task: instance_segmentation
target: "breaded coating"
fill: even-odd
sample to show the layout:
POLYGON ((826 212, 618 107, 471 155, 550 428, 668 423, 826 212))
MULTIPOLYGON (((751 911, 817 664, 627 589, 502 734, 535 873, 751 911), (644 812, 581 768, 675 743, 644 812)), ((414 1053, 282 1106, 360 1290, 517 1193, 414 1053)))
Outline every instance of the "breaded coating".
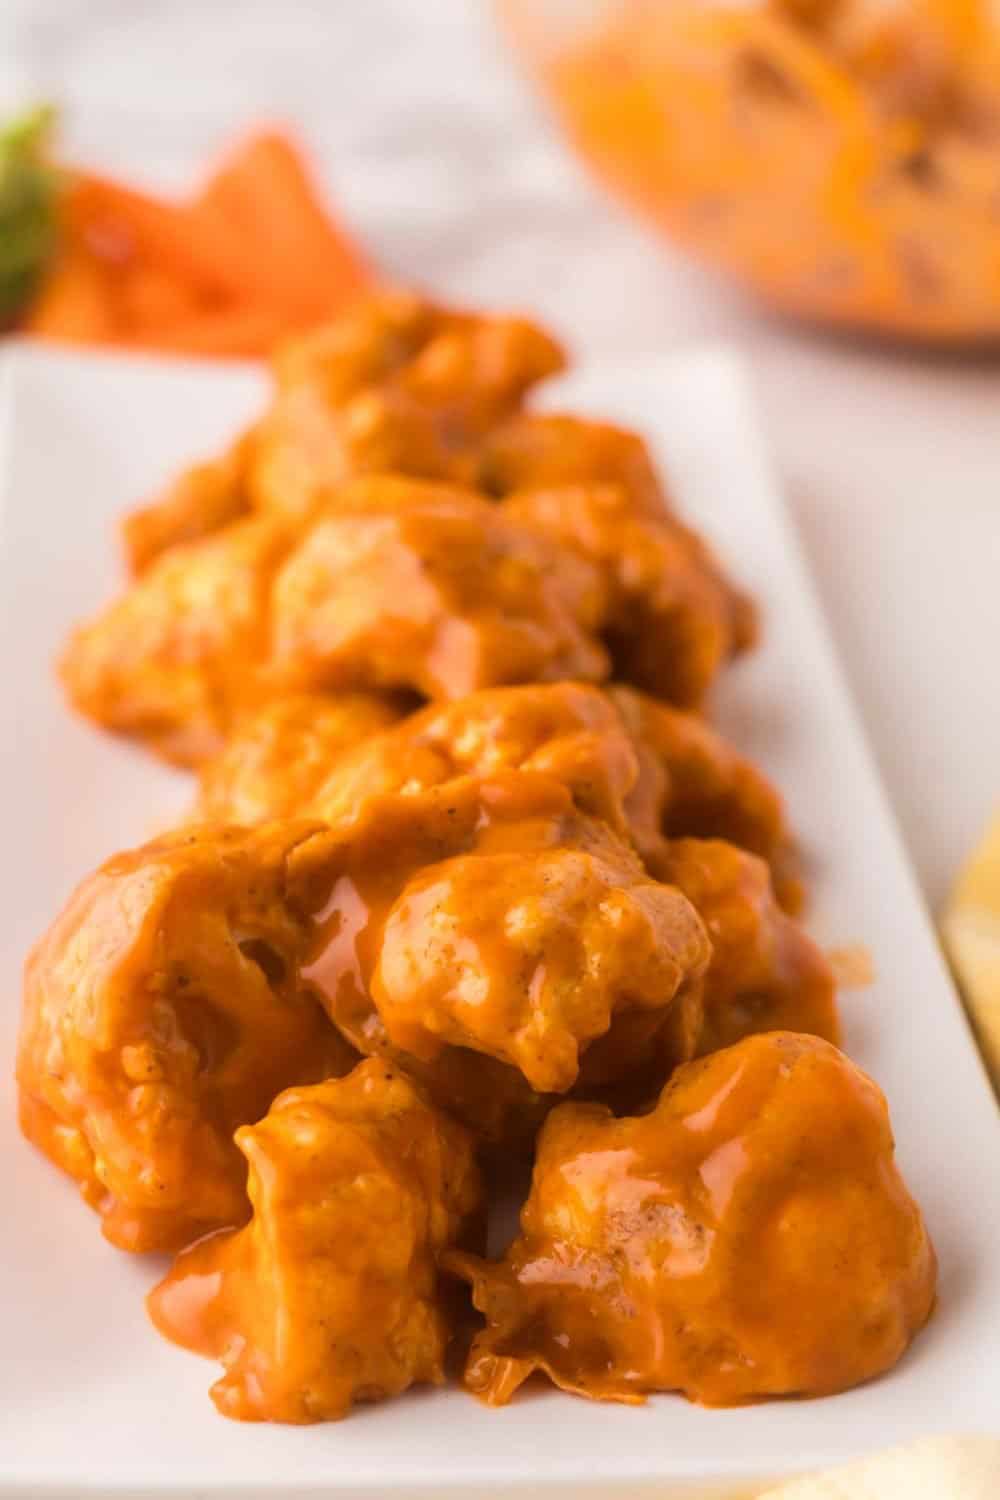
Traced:
POLYGON ((105 727, 143 740, 166 757, 190 765, 217 751, 239 717, 280 692, 403 690, 433 700, 454 699, 487 687, 563 680, 602 681, 615 665, 621 678, 680 705, 699 706, 725 660, 740 646, 736 597, 713 570, 693 558, 677 526, 635 514, 622 488, 520 491, 498 507, 464 487, 378 475, 343 485, 332 504, 309 523, 285 523, 259 516, 241 520, 204 539, 169 548, 122 597, 75 633, 62 657, 62 677, 74 705, 105 727))
POLYGON ((520 411, 492 431, 484 444, 478 484, 498 499, 538 491, 574 491, 582 488, 617 489, 619 514, 653 522, 656 528, 666 527, 678 549, 697 571, 709 577, 727 601, 733 648, 740 651, 753 643, 756 635, 756 614, 751 600, 727 580, 716 557, 700 535, 684 523, 672 507, 671 498, 642 438, 636 433, 608 423, 566 414, 520 411))
POLYGON ((405 1074, 369 1059, 344 1078, 281 1093, 260 1123, 240 1128, 235 1139, 248 1164, 253 1217, 246 1227, 209 1238, 180 1255, 171 1271, 148 1297, 148 1309, 158 1329, 179 1344, 222 1361, 226 1372, 210 1390, 218 1411, 234 1419, 308 1423, 344 1417, 356 1403, 387 1399, 422 1381, 441 1385, 453 1317, 436 1265, 441 1254, 467 1236, 481 1205, 481 1187, 469 1133, 430 1103, 405 1074))
POLYGON ((766 1397, 834 1394, 880 1374, 898 1361, 933 1309, 937 1262, 920 1214, 897 1171, 886 1102, 876 1086, 828 1042, 775 1031, 678 1069, 649 1115, 616 1119, 600 1105, 564 1104, 550 1114, 539 1139, 531 1193, 521 1213, 521 1232, 498 1265, 453 1252, 445 1264, 468 1278, 487 1324, 474 1343, 466 1367, 466 1385, 490 1403, 503 1404, 533 1371, 543 1371, 557 1386, 592 1398, 635 1402, 651 1391, 677 1391, 704 1405, 726 1406, 766 1397))
POLYGON ((775 1030, 803 1031, 837 1043, 840 1034, 835 979, 829 960, 807 933, 778 904, 767 867, 759 858, 720 840, 685 839, 672 841, 652 867, 657 878, 680 887, 699 913, 711 938, 712 957, 704 983, 704 1026, 698 1050, 705 1053, 725 1047, 750 1034, 775 1030))
POLYGON ((596 567, 605 585, 607 603, 600 630, 619 677, 681 707, 699 708, 722 665, 744 644, 746 603, 725 583, 718 568, 691 549, 685 532, 663 517, 642 514, 624 489, 617 486, 579 486, 518 491, 502 503, 501 510, 514 521, 541 533, 596 567))
MULTIPOLYGON (((785 914, 773 876, 776 871, 793 897, 799 884, 789 877, 792 848, 779 798, 765 779, 698 718, 619 687, 608 692, 587 685, 562 683, 487 691, 419 712, 341 752, 300 762, 294 707, 292 732, 271 741, 268 766, 254 766, 255 738, 249 741, 251 789, 261 816, 299 814, 344 827, 364 821, 372 807, 387 796, 419 799, 433 787, 467 796, 465 782, 512 770, 541 773, 562 783, 580 812, 603 821, 622 840, 631 841, 655 879, 682 888, 710 931, 714 950, 704 989, 705 1019, 697 1044, 700 1051, 726 1045, 751 1032, 784 1027, 838 1039, 834 978, 829 962, 808 935, 785 914), (754 847, 770 855, 771 868, 747 852, 754 847), (674 831, 691 830, 699 837, 671 838, 674 831), (292 786, 302 795, 296 802, 287 793, 292 786), (733 844, 713 836, 727 833, 733 844)), ((237 818, 244 809, 240 769, 247 761, 239 734, 207 776, 215 797, 201 803, 201 814, 237 818)), ((372 1015, 369 1002, 363 1020, 337 1015, 354 1043, 372 1015)), ((642 1072, 646 1088, 658 1089, 665 1075, 649 1067, 642 1072)), ((633 1063, 643 1055, 639 1034, 624 1044, 633 1063)), ((613 1066, 608 1082, 620 1080, 628 1067, 613 1066)), ((596 1083, 597 1054, 584 1069, 596 1083)), ((671 1044, 667 1056, 684 1058, 685 1048, 671 1044)), ((540 1092, 559 1087, 534 1080, 540 1092)))
POLYGON ((483 446, 479 483, 490 494, 500 499, 522 490, 541 490, 614 485, 624 490, 635 512, 661 519, 669 512, 669 499, 643 440, 634 432, 606 423, 567 414, 521 411, 488 434, 483 446))
MULTIPOLYGON (((601 819, 626 839, 631 834, 624 807, 638 777, 638 756, 615 705, 599 689, 581 683, 559 683, 482 690, 449 703, 432 705, 328 758, 324 768, 317 760, 309 796, 293 810, 334 824, 356 820, 373 800, 390 793, 411 796, 469 775, 488 776, 506 770, 528 770, 551 776, 569 789, 578 809, 601 819)), ((282 771, 275 760, 272 791, 262 785, 261 800, 269 809, 283 800, 282 771)), ((228 813, 228 804, 220 798, 218 805, 228 813)), ((224 775, 216 779, 221 791, 224 775)))
POLYGON ((131 587, 90 621, 77 628, 64 648, 59 666, 63 686, 76 710, 113 732, 141 740, 167 760, 191 766, 220 749, 234 720, 257 704, 265 693, 260 672, 267 658, 270 598, 275 575, 293 540, 284 525, 272 519, 255 516, 190 545, 173 547, 152 564, 131 587))
POLYGON ((514 522, 471 491, 393 478, 357 482, 343 494, 338 512, 302 531, 257 515, 196 543, 168 550, 115 602, 74 633, 61 658, 61 677, 74 706, 104 727, 139 739, 170 760, 190 766, 218 752, 237 720, 277 695, 320 690, 404 690, 430 698, 449 698, 499 683, 606 677, 609 661, 595 634, 604 594, 594 569, 582 559, 514 522))
POLYGON ((526 319, 452 312, 405 292, 386 292, 363 302, 335 323, 289 345, 277 358, 275 399, 258 428, 250 486, 252 502, 258 508, 302 519, 326 505, 342 483, 356 475, 382 473, 467 483, 474 481, 481 437, 494 424, 515 410, 530 387, 563 367, 562 349, 542 330, 526 319))
POLYGON ((372 688, 411 689, 430 699, 456 698, 482 687, 566 678, 597 679, 607 676, 608 658, 592 634, 603 605, 601 585, 592 566, 526 527, 520 527, 472 491, 391 478, 359 481, 340 495, 335 513, 315 524, 291 556, 276 579, 273 601, 273 663, 276 679, 294 688, 324 689, 372 688))
POLYGON ((638 864, 609 840, 592 839, 589 849, 560 848, 527 855, 517 850, 459 856, 420 872, 409 881, 386 920, 371 990, 388 1034, 397 1046, 431 1061, 445 1044, 468 1047, 518 1067, 535 1091, 563 1092, 577 1081, 582 1050, 609 1031, 614 1015, 642 1009, 661 1015, 704 952, 704 937, 689 905, 674 890, 647 880, 638 864))
MULTIPOLYGON (((360 1053, 401 1068, 424 1088, 434 1103, 467 1127, 499 1163, 529 1159, 535 1136, 549 1109, 564 1096, 541 1094, 532 1089, 520 1071, 485 1054, 458 1047, 444 1047, 432 1061, 421 1060, 393 1045, 369 994, 343 983, 338 992, 326 998, 327 1008, 346 1040, 360 1053)), ((657 1053, 660 1079, 669 1067, 667 1038, 657 1053)), ((612 1090, 583 1090, 585 1097, 604 1096, 612 1090)), ((594 1048, 584 1056, 584 1074, 594 1048)), ((693 1056, 693 1045, 685 1055, 693 1056)))
POLYGON ((346 752, 395 723, 403 708, 389 697, 365 693, 303 694, 277 697, 237 722, 223 750, 200 767, 197 815, 200 820, 243 824, 247 825, 278 818, 325 815, 311 812, 317 787, 325 781, 331 769, 346 752))
POLYGON ((124 539, 138 585, 76 633, 63 657, 63 678, 72 701, 88 716, 184 765, 216 752, 238 718, 281 691, 400 688, 435 700, 508 683, 605 679, 611 672, 680 706, 699 708, 722 664, 754 636, 753 608, 728 581, 706 545, 671 513, 644 444, 636 434, 585 419, 527 413, 519 408, 530 387, 560 367, 563 355, 548 336, 526 320, 455 313, 403 292, 385 292, 359 304, 338 322, 289 345, 275 360, 275 397, 267 413, 220 459, 194 466, 157 502, 126 519, 124 539))
POLYGON ((759 768, 739 753, 699 715, 680 710, 619 683, 607 690, 627 727, 639 760, 639 776, 627 799, 627 813, 635 842, 644 856, 655 858, 665 837, 720 838, 767 860, 778 897, 787 910, 796 911, 803 903, 797 853, 780 794, 759 768))
POLYGON ((388 701, 368 694, 300 695, 275 701, 237 725, 223 753, 202 768, 198 816, 243 823, 281 816, 313 816, 334 824, 356 820, 371 800, 390 793, 409 796, 469 774, 481 776, 512 768, 543 772, 568 787, 579 810, 600 818, 633 843, 649 863, 662 856, 665 838, 687 835, 724 838, 769 860, 782 903, 793 907, 798 893, 794 848, 779 795, 763 775, 698 716, 669 707, 630 689, 565 682, 483 690, 393 721, 388 701))
POLYGON ((674 1010, 689 1019, 672 1032, 691 1050, 701 1026, 700 980, 709 962, 709 948, 700 919, 680 892, 649 879, 636 855, 603 822, 578 813, 567 790, 546 776, 520 771, 485 779, 468 777, 412 797, 389 796, 368 805, 363 821, 329 833, 332 848, 323 851, 319 893, 312 899, 325 911, 304 976, 315 985, 332 1018, 367 1051, 387 1043, 429 1064, 460 1047, 518 1069, 535 1092, 565 1092, 576 1082, 584 1059, 604 1078, 612 1057, 619 1070, 645 1060, 674 1010), (638 1056, 629 1057, 626 1037, 642 1041, 638 1056), (367 1045, 368 1022, 375 1012, 379 1021, 367 1045), (636 1012, 646 1017, 644 1026, 634 1028, 636 1012))
POLYGON ((274 359, 275 388, 267 410, 222 459, 194 466, 179 477, 162 497, 129 514, 122 527, 125 551, 133 572, 139 573, 167 548, 205 536, 249 511, 259 510, 303 523, 334 500, 337 487, 358 474, 391 473, 466 483, 476 482, 482 436, 512 413, 532 385, 563 368, 563 352, 548 334, 526 319, 455 312, 403 291, 381 291, 359 301, 337 320, 281 347, 274 359))
POLYGON ((272 358, 272 372, 276 388, 283 391, 309 384, 320 390, 331 408, 339 407, 359 392, 380 384, 411 362, 432 337, 444 310, 430 300, 404 289, 381 289, 357 300, 336 318, 296 338, 288 339, 278 346, 272 358))
POLYGON ((355 1057, 298 979, 298 957, 307 933, 306 917, 289 900, 287 862, 315 824, 267 825, 253 831, 208 829, 173 834, 111 860, 81 885, 28 960, 17 1069, 24 1134, 79 1182, 84 1199, 101 1214, 105 1236, 121 1248, 139 1251, 178 1247, 208 1230, 246 1218, 245 1166, 231 1141, 235 1127, 260 1117, 280 1088, 346 1071, 355 1057))

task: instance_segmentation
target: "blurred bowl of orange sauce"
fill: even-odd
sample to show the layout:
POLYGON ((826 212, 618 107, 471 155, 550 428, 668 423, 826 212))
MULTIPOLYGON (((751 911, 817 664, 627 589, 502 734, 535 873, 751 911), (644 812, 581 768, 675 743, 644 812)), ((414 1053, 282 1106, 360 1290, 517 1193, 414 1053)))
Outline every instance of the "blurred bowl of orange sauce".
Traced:
POLYGON ((996 0, 496 0, 505 28, 577 150, 596 175, 665 238, 729 274, 778 309, 816 321, 932 343, 994 342, 1000 335, 1000 20, 996 0))

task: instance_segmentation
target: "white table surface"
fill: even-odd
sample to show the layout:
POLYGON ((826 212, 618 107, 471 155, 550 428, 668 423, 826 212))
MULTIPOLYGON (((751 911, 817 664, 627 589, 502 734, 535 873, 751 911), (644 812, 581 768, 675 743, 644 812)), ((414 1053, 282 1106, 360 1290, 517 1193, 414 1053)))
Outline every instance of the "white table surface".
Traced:
POLYGON ((346 216, 387 271, 456 298, 525 307, 552 321, 581 355, 644 352, 702 339, 735 341, 749 357, 768 432, 843 655, 925 891, 935 907, 1000 792, 1000 692, 995 661, 1000 621, 1000 366, 891 354, 805 336, 760 316, 726 288, 651 242, 597 194, 548 128, 543 112, 510 65, 478 0, 5 0, 0 7, 0 105, 39 95, 64 101, 66 145, 81 159, 164 186, 181 186, 236 127, 262 117, 294 121, 308 142, 346 216))

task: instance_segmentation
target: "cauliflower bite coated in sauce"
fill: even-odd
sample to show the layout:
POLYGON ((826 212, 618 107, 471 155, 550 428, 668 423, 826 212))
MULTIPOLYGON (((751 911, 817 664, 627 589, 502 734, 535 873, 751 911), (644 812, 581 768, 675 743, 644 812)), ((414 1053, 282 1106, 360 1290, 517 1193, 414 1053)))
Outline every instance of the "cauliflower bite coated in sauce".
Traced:
POLYGON ((74 631, 62 653, 58 671, 71 704, 81 713, 110 731, 140 740, 169 761, 191 766, 220 750, 235 719, 258 703, 264 693, 260 672, 267 657, 269 601, 274 578, 293 541, 286 527, 268 517, 251 517, 201 540, 166 551, 116 600, 74 631))
MULTIPOLYGON (((431 706, 361 740, 348 749, 314 759, 310 788, 294 810, 336 825, 357 820, 372 801, 387 794, 413 796, 468 775, 487 776, 506 770, 527 770, 550 776, 568 788, 580 810, 602 819, 619 834, 629 836, 624 805, 639 773, 636 752, 615 707, 600 690, 585 684, 562 682, 478 691, 449 703, 431 706)), ((269 785, 261 785, 261 800, 266 810, 285 803, 282 769, 276 755, 269 785)), ((215 805, 228 816, 232 801, 225 796, 227 769, 223 754, 217 774, 210 765, 204 773, 217 790, 215 805)), ((229 749, 233 759, 241 736, 237 733, 229 749)), ((240 794, 240 780, 235 778, 234 794, 240 794)), ((289 751, 295 758, 294 739, 289 751)))
POLYGON ((278 697, 238 721, 222 751, 199 767, 199 793, 196 814, 199 820, 249 824, 285 817, 326 816, 312 811, 316 787, 326 779, 332 766, 349 750, 393 724, 402 715, 403 707, 390 697, 364 693, 324 694, 303 693, 278 697))
POLYGON ((131 571, 141 572, 166 548, 207 535, 253 509, 302 522, 328 503, 340 484, 358 474, 382 472, 472 483, 483 433, 513 412, 532 385, 558 371, 565 361, 556 342, 526 319, 452 312, 406 292, 383 291, 360 301, 339 319, 283 346, 274 358, 274 395, 264 415, 223 459, 196 465, 181 475, 161 498, 127 516, 122 530, 131 571))
POLYGON ((336 511, 304 529, 258 515, 196 542, 167 551, 118 599, 74 633, 60 661, 63 684, 76 709, 108 729, 143 741, 165 757, 193 765, 218 751, 240 718, 278 695, 301 691, 390 689, 441 700, 502 683, 604 678, 610 663, 598 636, 605 595, 598 573, 581 557, 514 521, 471 491, 390 477, 357 482, 346 488, 336 511))
POLYGON ((258 429, 250 486, 252 501, 259 508, 302 517, 316 510, 343 481, 359 474, 388 473, 466 483, 474 481, 483 434, 517 409, 528 389, 564 367, 563 351, 547 333, 525 318, 457 313, 405 292, 387 292, 360 304, 344 318, 286 347, 275 362, 276 396, 258 429))
POLYGON ((137 1251, 177 1247, 209 1229, 246 1218, 245 1167, 231 1141, 235 1127, 261 1116, 279 1089, 345 1071, 356 1058, 298 979, 298 959, 308 921, 289 895, 288 861, 316 824, 265 825, 255 831, 204 829, 170 835, 109 861, 81 886, 28 960, 17 1072, 24 1134, 79 1182, 84 1197, 102 1216, 104 1233, 116 1246, 137 1251))
POLYGON ((701 922, 689 902, 674 889, 649 879, 636 855, 599 820, 578 813, 567 790, 549 777, 520 770, 487 779, 466 777, 417 797, 387 797, 371 804, 363 822, 329 833, 329 849, 320 838, 302 855, 303 879, 311 858, 317 858, 317 933, 304 977, 314 984, 333 1018, 356 1035, 374 1008, 390 1044, 430 1064, 448 1047, 462 1047, 518 1069, 536 1091, 567 1091, 578 1078, 583 1053, 609 1039, 618 1018, 644 1011, 664 1023, 672 1006, 701 1005, 697 986, 709 960, 709 948, 701 922))
POLYGON ((530 858, 516 848, 458 856, 421 872, 409 882, 386 921, 372 992, 392 1041, 418 1056, 433 1060, 444 1044, 467 1046, 517 1066, 536 1091, 565 1091, 577 1080, 581 1050, 609 1031, 615 1012, 646 1009, 662 1013, 705 948, 692 909, 671 889, 648 882, 623 852, 594 839, 586 849, 564 848, 541 851, 530 858))
POLYGON ((717 570, 692 553, 685 534, 664 518, 641 515, 625 491, 615 486, 580 486, 573 488, 517 491, 499 507, 508 517, 548 538, 595 567, 606 589, 606 603, 601 622, 601 635, 620 677, 683 707, 699 708, 724 662, 744 646, 745 605, 723 581, 717 570))
POLYGON ((521 1233, 497 1265, 457 1252, 445 1264, 468 1279, 487 1325, 472 1344, 465 1383, 488 1402, 501 1405, 536 1370, 560 1387, 592 1398, 635 1402, 653 1391, 677 1391, 704 1405, 727 1406, 776 1395, 831 1395, 891 1369, 928 1318, 934 1302, 937 1263, 920 1214, 897 1171, 885 1099, 875 1085, 831 1045, 819 1039, 775 1031, 678 1069, 649 1115, 617 1119, 599 1105, 564 1104, 550 1114, 539 1139, 531 1193, 521 1214, 521 1233))
POLYGON ((658 878, 682 889, 706 925, 713 952, 703 986, 704 1020, 698 1051, 704 1053, 725 1047, 750 1034, 778 1030, 806 1032, 837 1043, 840 1034, 834 973, 828 958, 806 932, 778 904, 767 866, 758 858, 720 840, 686 839, 671 841, 651 867, 658 878))
MULTIPOLYGON (((393 1043, 366 987, 343 980, 323 993, 325 1006, 348 1042, 361 1053, 390 1060, 420 1082, 436 1103, 469 1127, 500 1164, 524 1159, 547 1112, 566 1095, 535 1090, 519 1069, 466 1046, 442 1045, 430 1060, 418 1057, 393 1043)), ((702 1033, 702 995, 698 982, 685 984, 666 1009, 618 1012, 605 1035, 591 1043, 580 1059, 578 1078, 568 1096, 611 1101, 620 1108, 646 1102, 678 1063, 694 1056, 702 1033)))
POLYGON ((479 483, 488 493, 500 499, 522 490, 551 490, 593 485, 618 487, 624 491, 636 513, 662 518, 669 512, 669 500, 644 442, 637 434, 611 424, 565 414, 528 411, 517 413, 490 433, 484 441, 479 483))
POLYGON ((420 1382, 444 1383, 444 1356, 452 1330, 449 1303, 436 1266, 441 1253, 468 1238, 481 1206, 481 1187, 470 1134, 427 1101, 420 1087, 382 1061, 367 1060, 343 1078, 281 1093, 261 1122, 238 1130, 236 1142, 249 1164, 248 1190, 254 1213, 245 1228, 213 1235, 183 1253, 147 1301, 157 1329, 181 1345, 222 1361, 226 1373, 210 1390, 219 1412, 235 1419, 307 1423, 344 1417, 356 1403, 387 1399, 420 1382))
MULTIPOLYGON (((307 796, 297 807, 286 804, 279 741, 273 749, 274 792, 255 782, 266 811, 307 813, 340 828, 363 822, 383 798, 417 799, 409 812, 399 808, 396 817, 420 819, 424 795, 434 788, 466 799, 475 793, 469 780, 515 770, 539 773, 565 786, 579 812, 602 821, 623 841, 632 840, 656 880, 681 887, 709 929, 714 949, 704 986, 705 1021, 697 1045, 700 1051, 727 1044, 752 1031, 780 1028, 813 1032, 834 1041, 838 1035, 833 976, 824 955, 781 909, 767 868, 760 859, 718 839, 670 839, 674 827, 730 828, 751 845, 770 850, 778 868, 787 868, 790 845, 780 801, 765 779, 699 720, 622 688, 606 693, 584 684, 560 684, 486 691, 415 714, 325 762, 313 759, 299 785, 307 796)), ((433 933, 418 971, 425 978, 437 970, 438 944, 451 944, 451 905, 480 911, 482 924, 497 918, 490 901, 504 889, 500 866, 477 862, 413 877, 414 909, 433 933), (475 882, 485 882, 481 897, 472 897, 475 882)), ((559 854, 560 874, 539 867, 538 879, 567 899, 573 881, 582 879, 581 900, 593 895, 576 859, 559 854)), ((239 802, 225 803, 225 768, 242 764, 237 742, 223 755, 214 814, 235 816, 239 802)), ((367 988, 363 1021, 342 1004, 333 1011, 356 1046, 372 1018, 367 988)), ((411 1051, 430 1045, 428 1036, 405 1039, 398 1011, 394 1042, 411 1051)), ((535 1075, 531 1081, 542 1094, 564 1086, 535 1075)), ((418 968, 405 970, 416 1007, 418 968)), ((395 921, 388 931, 394 956, 401 928, 395 921)), ((634 1065, 643 1053, 637 1034, 629 1049, 634 1065)), ((462 979, 488 993, 487 977, 462 979)), ((651 1075, 653 1089, 662 1084, 663 1072, 651 1075)), ((288 752, 294 766, 297 761, 294 736, 288 752)), ((599 1054, 585 1068, 593 1074, 599 1054)), ((380 1034, 380 1048, 393 1045, 380 1034)))
MULTIPOLYGON (((601 545, 601 532, 631 522, 631 535, 624 555, 631 558, 621 578, 649 551, 662 553, 660 587, 682 558, 715 594, 726 615, 732 650, 742 650, 754 643, 758 629, 753 601, 726 578, 722 567, 705 540, 678 517, 642 438, 636 433, 602 422, 563 414, 520 412, 490 433, 484 447, 479 484, 494 497, 537 508, 549 525, 562 525, 576 545, 598 550, 613 565, 615 556, 601 545), (583 515, 572 514, 581 492, 594 491, 597 498, 582 507, 583 515)), ((647 589, 655 577, 649 560, 645 564, 647 589)))
POLYGON ((304 694, 276 700, 237 724, 223 753, 202 766, 198 816, 222 821, 247 822, 282 816, 311 816, 336 824, 357 820, 371 800, 389 793, 411 796, 468 774, 485 775, 508 769, 539 771, 567 785, 579 810, 598 817, 633 843, 649 864, 663 856, 665 836, 722 837, 768 859, 782 903, 794 907, 798 892, 793 844, 780 797, 764 776, 698 717, 617 685, 607 690, 580 683, 566 682, 484 690, 402 717, 396 702, 367 694, 304 694))
POLYGON ((794 838, 788 825, 782 797, 759 768, 746 759, 700 716, 680 710, 618 683, 607 690, 627 728, 638 758, 638 777, 626 801, 626 812, 634 841, 652 869, 663 849, 663 838, 720 838, 767 860, 781 905, 794 912, 801 906, 802 893, 794 838))
POLYGON ((340 493, 336 510, 313 527, 278 574, 273 597, 273 668, 278 681, 297 688, 409 688, 431 699, 453 699, 485 686, 564 679, 600 679, 608 675, 608 657, 595 637, 603 606, 603 589, 593 567, 532 529, 519 526, 471 490, 395 478, 360 480, 340 493))
POLYGON ((132 588, 73 634, 60 664, 67 695, 82 714, 184 766, 216 754, 240 718, 277 694, 321 690, 401 690, 439 701, 491 686, 561 680, 602 681, 611 671, 682 706, 699 707, 722 664, 754 639, 753 608, 728 581, 706 545, 670 512, 641 438, 602 424, 522 412, 519 406, 532 384, 559 369, 563 356, 548 336, 524 320, 453 313, 405 293, 383 293, 279 353, 274 398, 264 417, 223 455, 186 471, 162 500, 126 519, 125 540, 135 578, 132 588))

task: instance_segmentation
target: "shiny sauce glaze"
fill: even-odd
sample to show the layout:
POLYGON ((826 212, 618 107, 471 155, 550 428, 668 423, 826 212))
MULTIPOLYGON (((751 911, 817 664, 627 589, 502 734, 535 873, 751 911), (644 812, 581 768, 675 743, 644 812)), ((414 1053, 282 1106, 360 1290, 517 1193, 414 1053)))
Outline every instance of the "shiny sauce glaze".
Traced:
POLYGON ((536 1370, 567 1390, 602 1399, 634 1401, 653 1391, 678 1391, 705 1405, 731 1405, 769 1396, 830 1394, 862 1382, 893 1366, 932 1311, 937 1263, 921 1217, 895 1166, 887 1109, 879 1089, 833 1047, 820 1039, 779 1032, 758 1036, 679 1069, 648 1116, 617 1119, 597 1105, 564 1104, 549 1116, 539 1139, 532 1189, 521 1215, 521 1233, 498 1265, 459 1253, 448 1258, 451 1268, 468 1278, 487 1325, 471 1347, 466 1384, 489 1403, 502 1404, 536 1370))
POLYGON ((396 1395, 415 1382, 443 1382, 445 1352, 451 1329, 447 1290, 437 1272, 438 1255, 473 1232, 482 1197, 470 1133, 429 1104, 419 1087, 383 1062, 369 1058, 345 1077, 280 1094, 261 1123, 239 1130, 236 1142, 247 1159, 253 1218, 245 1228, 213 1235, 185 1251, 147 1301, 158 1329, 178 1344, 222 1361, 226 1371, 211 1392, 220 1412, 239 1419, 304 1423, 341 1417, 355 1404, 396 1395))
POLYGON ((601 822, 578 814, 567 789, 545 777, 516 772, 487 781, 467 777, 418 798, 384 799, 364 828, 344 837, 346 864, 318 918, 316 948, 303 973, 351 1036, 370 1027, 364 1013, 374 1004, 391 1043, 424 1062, 433 1062, 448 1045, 466 1047, 517 1068, 538 1092, 566 1092, 578 1078, 581 1055, 609 1034, 617 1017, 644 1010, 662 1019, 681 990, 690 991, 708 963, 708 945, 700 919, 678 890, 649 879, 636 855, 601 822))

